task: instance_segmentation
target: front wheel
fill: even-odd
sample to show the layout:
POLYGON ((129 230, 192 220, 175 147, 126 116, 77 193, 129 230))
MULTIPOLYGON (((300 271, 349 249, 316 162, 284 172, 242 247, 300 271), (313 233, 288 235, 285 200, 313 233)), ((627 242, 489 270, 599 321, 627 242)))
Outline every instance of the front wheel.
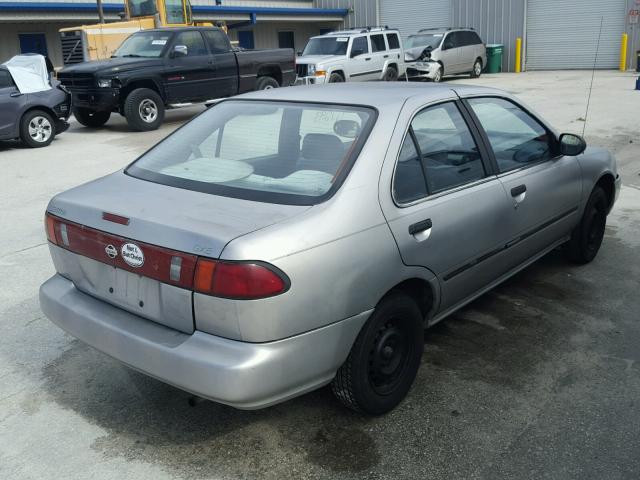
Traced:
POLYGON ((336 397, 346 406, 354 410, 371 415, 381 415, 395 408, 406 396, 417 374, 423 349, 423 330, 422 317, 419 309, 414 301, 402 293, 392 293, 379 303, 359 334, 346 361, 339 369, 332 383, 332 389, 336 397))
POLYGON ((20 138, 25 145, 32 148, 36 148, 48 146, 53 140, 56 134, 55 123, 50 115, 46 112, 39 110, 31 110, 22 117, 20 124, 20 138))
POLYGON ((345 80, 343 76, 339 73, 335 72, 337 73, 332 73, 329 78, 329 83, 341 83, 345 82, 345 80))
POLYGON ((123 108, 123 112, 129 126, 132 130, 139 131, 149 131, 158 129, 163 122, 165 113, 164 102, 158 93, 152 89, 144 88, 139 88, 134 90, 126 97, 123 108))
POLYGON ((263 76, 258 78, 256 85, 256 90, 265 90, 277 88, 280 86, 276 79, 272 77, 268 76, 263 76))
POLYGON ((481 76, 482 72, 482 67, 483 67, 481 59, 477 59, 474 63, 473 68, 470 75, 471 78, 478 78, 481 76))
POLYGON ((74 116, 79 123, 87 127, 93 128, 97 128, 102 126, 110 119, 111 112, 107 111, 96 111, 85 108, 75 108, 73 111, 74 116))
POLYGON ((393 67, 388 67, 383 76, 383 81, 397 81, 398 77, 398 71, 393 67))
POLYGON ((600 186, 596 186, 592 192, 588 200, 580 223, 574 230, 569 241, 566 245, 566 252, 570 261, 579 264, 585 264, 591 262, 596 256, 601 246, 604 236, 606 224, 606 218, 609 204, 607 196, 605 192, 600 186))
POLYGON ((439 66, 435 73, 433 78, 433 82, 438 83, 440 83, 442 79, 443 75, 443 70, 442 66, 439 66))

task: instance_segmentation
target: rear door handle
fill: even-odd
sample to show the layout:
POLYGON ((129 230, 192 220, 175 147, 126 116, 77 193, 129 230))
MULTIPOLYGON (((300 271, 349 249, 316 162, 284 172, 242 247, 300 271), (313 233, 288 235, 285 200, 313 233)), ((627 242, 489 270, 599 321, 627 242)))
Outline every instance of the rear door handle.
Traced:
POLYGON ((370 58, 365 58, 365 61, 369 61, 372 59, 370 58))
POLYGON ((389 55, 384 55, 384 58, 389 58, 389 55))
POLYGON ((517 197, 522 194, 526 192, 527 188, 526 189, 526 185, 522 184, 511 189, 511 193, 512 197, 517 197))
POLYGON ((410 225, 408 230, 411 235, 415 235, 419 233, 421 233, 432 228, 432 223, 431 219, 428 219, 421 221, 414 224, 410 225))

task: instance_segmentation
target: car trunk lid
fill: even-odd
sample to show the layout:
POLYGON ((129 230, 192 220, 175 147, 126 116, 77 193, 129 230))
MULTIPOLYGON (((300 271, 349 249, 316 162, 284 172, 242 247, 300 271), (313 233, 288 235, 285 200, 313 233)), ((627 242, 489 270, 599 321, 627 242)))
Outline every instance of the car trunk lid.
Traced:
POLYGON ((166 186, 133 178, 119 172, 55 196, 47 210, 54 216, 57 227, 53 235, 58 241, 50 247, 57 271, 71 280, 82 291, 149 319, 188 333, 193 331, 192 293, 194 269, 198 256, 219 258, 226 244, 235 238, 287 219, 309 209, 305 206, 277 205, 223 197, 166 186))

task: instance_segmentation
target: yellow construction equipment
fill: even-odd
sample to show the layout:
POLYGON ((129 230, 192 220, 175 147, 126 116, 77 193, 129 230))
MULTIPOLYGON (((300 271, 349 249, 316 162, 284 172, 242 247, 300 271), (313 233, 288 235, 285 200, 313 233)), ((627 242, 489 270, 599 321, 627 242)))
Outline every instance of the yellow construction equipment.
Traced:
POLYGON ((189 0, 125 0, 124 21, 65 28, 60 30, 64 65, 109 58, 124 40, 133 33, 142 30, 164 27, 211 26, 210 22, 194 22, 191 7, 189 0))

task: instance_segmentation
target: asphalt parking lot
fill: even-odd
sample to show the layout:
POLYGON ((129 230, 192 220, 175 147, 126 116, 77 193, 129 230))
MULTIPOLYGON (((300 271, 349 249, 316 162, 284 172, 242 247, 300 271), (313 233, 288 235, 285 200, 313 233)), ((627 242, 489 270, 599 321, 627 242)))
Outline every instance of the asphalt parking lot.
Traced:
MULTIPOLYGON (((46 149, 30 150, 10 142, 0 142, 0 479, 84 478, 194 479, 199 478, 293 479, 306 478, 347 479, 359 478, 490 479, 635 479, 640 478, 640 158, 640 91, 633 91, 635 75, 597 71, 586 132, 587 143, 606 146, 616 153, 624 185, 619 202, 610 216, 602 250, 594 263, 580 268, 567 263, 560 252, 554 252, 426 333, 423 363, 409 397, 393 412, 381 418, 364 418, 341 407, 327 388, 262 411, 241 411, 208 402, 188 406, 189 395, 129 369, 78 342, 46 320, 38 305, 38 286, 53 273, 43 229, 43 211, 53 194, 120 168, 204 108, 196 107, 169 112, 164 126, 158 132, 128 133, 124 120, 114 117, 103 130, 88 130, 75 123, 46 149)), ((505 74, 449 81, 495 86, 514 92, 563 131, 582 133, 590 72, 542 72, 517 75, 505 74)))

